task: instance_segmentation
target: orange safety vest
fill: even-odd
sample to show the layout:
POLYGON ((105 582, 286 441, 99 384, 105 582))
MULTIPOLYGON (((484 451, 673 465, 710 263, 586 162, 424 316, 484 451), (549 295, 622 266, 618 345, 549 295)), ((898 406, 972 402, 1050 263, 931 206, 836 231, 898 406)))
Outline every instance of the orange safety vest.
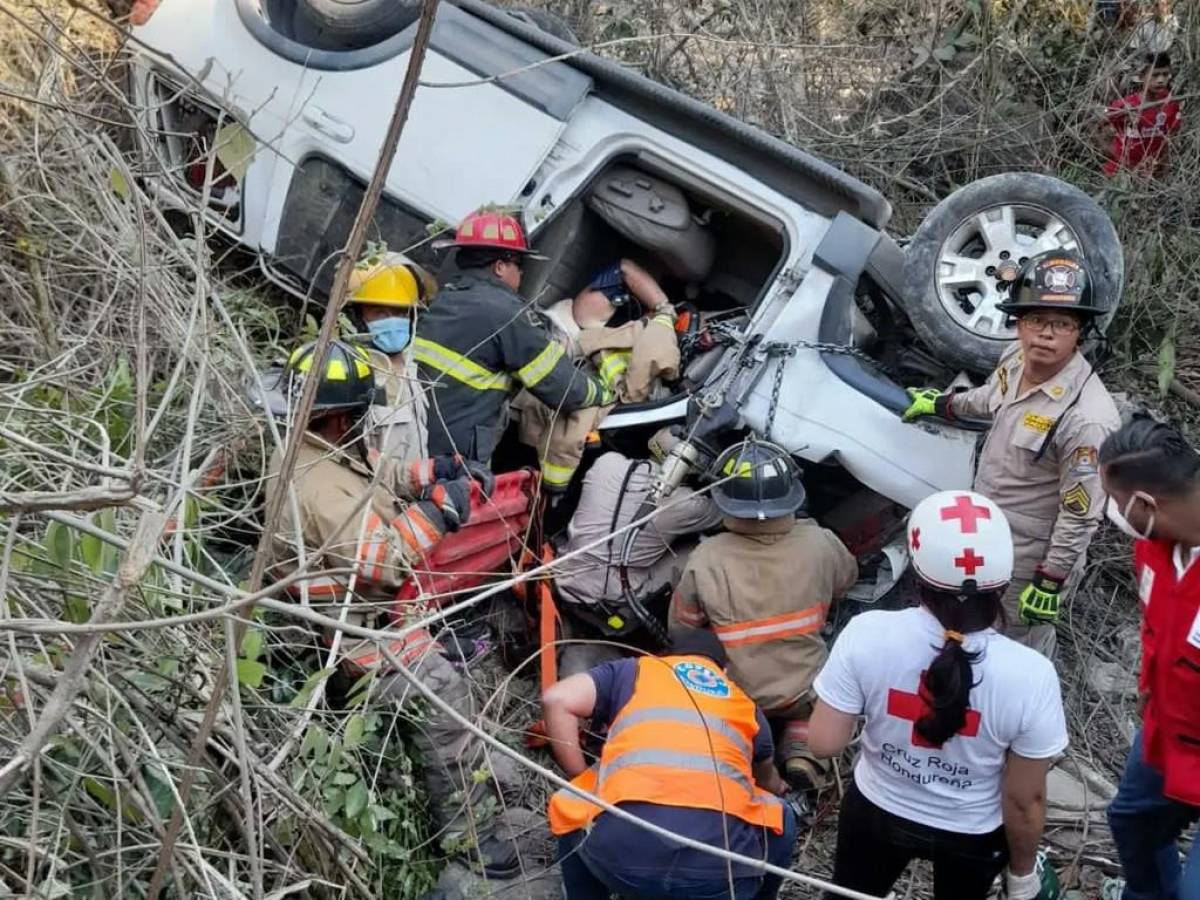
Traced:
MULTIPOLYGON (((640 802, 724 812, 756 825, 783 833, 782 802, 755 785, 752 770, 753 742, 758 729, 754 702, 709 659, 698 656, 645 657, 639 660, 633 695, 612 722, 598 763, 574 779, 572 784, 611 803, 640 802)), ((558 790, 549 802, 549 823, 557 837, 585 827, 604 810, 566 788, 558 790)))

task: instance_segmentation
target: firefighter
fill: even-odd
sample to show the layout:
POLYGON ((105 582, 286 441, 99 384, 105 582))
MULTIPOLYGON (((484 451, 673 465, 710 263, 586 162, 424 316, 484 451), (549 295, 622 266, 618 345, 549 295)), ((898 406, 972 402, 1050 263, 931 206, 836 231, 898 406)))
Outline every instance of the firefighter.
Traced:
POLYGON ((725 532, 707 540, 694 551, 672 597, 669 618, 673 624, 712 629, 728 653, 730 673, 764 711, 768 718, 782 723, 780 755, 784 775, 796 789, 823 788, 830 767, 807 751, 807 730, 813 702, 812 683, 828 655, 820 633, 832 603, 855 583, 858 573, 857 562, 839 539, 802 513, 806 497, 797 466, 780 446, 752 439, 727 449, 712 467, 720 480, 713 488, 712 499, 723 516, 725 532))
MULTIPOLYGON (((556 760, 575 786, 669 832, 788 868, 798 827, 792 807, 779 798, 787 789, 774 766, 771 733, 762 713, 726 670, 726 651, 711 632, 682 628, 673 634, 671 648, 664 656, 612 661, 554 684, 543 694, 544 720, 556 760), (588 768, 580 744, 580 720, 590 720, 593 732, 608 732, 597 764, 588 768)), ((549 801, 550 830, 559 838, 559 854, 566 900, 606 900, 611 893, 628 897, 681 898, 734 896, 764 900, 777 896, 781 878, 683 846, 610 814, 567 789, 559 789, 549 801)))
MULTIPOLYGON (((598 457, 585 476, 579 501, 569 524, 562 554, 585 548, 630 525, 660 472, 662 461, 681 439, 664 427, 649 440, 650 460, 631 459, 618 452, 607 452, 598 457)), ((664 589, 663 597, 678 582, 697 535, 719 524, 722 515, 708 496, 682 484, 673 491, 631 545, 627 568, 630 588, 642 597, 654 596, 664 589)), ((638 619, 628 610, 617 568, 622 548, 622 537, 617 537, 558 564, 556 584, 567 631, 572 638, 600 636, 608 640, 619 640, 638 628, 638 619)), ((621 653, 612 643, 568 643, 560 653, 560 673, 564 676, 580 672, 621 653)))
MULTIPOLYGON (((675 311, 656 280, 638 264, 624 258, 600 270, 577 296, 560 301, 544 311, 552 331, 572 361, 589 360, 589 373, 597 375, 619 404, 645 402, 658 384, 679 377, 680 352, 674 328, 675 311), (635 300, 643 313, 634 320, 613 328, 607 325, 614 315, 635 300)), ((521 411, 520 439, 537 450, 545 489, 565 492, 579 466, 589 436, 611 408, 603 407, 572 411, 556 409, 523 392, 513 405, 521 411)))
MULTIPOLYGON (((363 438, 363 420, 378 396, 366 350, 334 341, 321 371, 312 415, 307 425, 291 484, 299 515, 298 532, 286 505, 280 532, 273 537, 277 573, 282 576, 296 570, 302 553, 322 552, 320 558, 306 560, 316 575, 307 581, 307 601, 314 607, 358 626, 386 627, 395 594, 439 537, 469 519, 470 472, 461 462, 447 456, 401 467, 384 458, 376 469, 369 461, 363 438)), ((489 782, 477 783, 471 773, 483 763, 482 745, 462 726, 435 707, 426 711, 411 738, 420 755, 431 810, 445 840, 464 844, 463 836, 477 836, 476 850, 493 878, 515 877, 519 868, 515 847, 490 835, 488 822, 470 819, 465 797, 480 803, 494 790, 489 782)), ((446 658, 427 630, 419 629, 385 644, 397 659, 462 714, 471 717, 476 712, 467 680, 446 658)), ((375 696, 410 714, 416 696, 402 676, 387 673, 392 666, 374 641, 348 638, 343 645, 344 661, 353 673, 376 672, 375 696)), ((284 375, 283 396, 298 397, 301 379, 313 377, 312 344, 294 351, 284 375)), ((277 448, 268 468, 268 504, 283 486, 277 478, 283 452, 277 448)))
POLYGON ((870 895, 885 896, 913 858, 933 861, 934 900, 984 900, 1007 862, 1006 895, 1011 900, 1051 900, 1058 896, 1058 879, 1050 866, 1037 866, 1038 848, 1044 829, 1046 780, 1051 760, 1068 746, 1068 738, 1060 688, 1054 665, 1037 653, 997 633, 992 627, 1013 569, 1013 542, 1003 511, 986 497, 967 491, 936 492, 915 507, 906 534, 921 605, 898 611, 869 611, 853 618, 841 633, 814 685, 819 699, 811 721, 810 746, 816 754, 839 757, 863 721, 860 751, 840 809, 833 883, 870 895))
POLYGON ((365 257, 352 272, 347 303, 359 331, 369 336, 368 354, 377 385, 384 390, 384 402, 370 407, 366 424, 368 447, 402 464, 427 458, 427 423, 425 394, 417 386, 416 362, 409 351, 416 328, 418 313, 437 292, 437 283, 426 270, 401 253, 390 253, 365 257))
POLYGON ((1056 639, 1054 624, 1082 576, 1086 552, 1103 510, 1097 448, 1120 423, 1116 407, 1101 379, 1079 350, 1085 332, 1103 310, 1096 306, 1090 276, 1082 260, 1073 252, 1055 251, 1029 258, 1018 270, 1015 261, 1005 261, 996 276, 1012 284, 1009 300, 998 307, 1017 318, 1017 339, 984 385, 961 393, 943 394, 934 389, 910 390, 912 402, 903 415, 906 422, 923 415, 937 415, 952 422, 957 418, 987 419, 992 424, 978 459, 974 490, 996 501, 1011 523, 1016 551, 1014 578, 1005 597, 1006 634, 1052 658, 1056 639))
POLYGON ((431 385, 429 449, 435 455, 454 453, 487 464, 506 426, 508 402, 516 387, 522 386, 551 408, 567 411, 610 404, 614 396, 596 379, 578 371, 549 333, 542 316, 518 295, 525 260, 533 258, 520 223, 513 215, 483 209, 466 217, 458 228, 454 240, 442 246, 456 247, 457 276, 444 285, 424 319, 421 333, 414 342, 421 378, 431 385))
POLYGON ((1181 869, 1179 839, 1200 816, 1200 564, 1200 457, 1176 428, 1137 415, 1106 440, 1100 450, 1100 463, 1109 519, 1134 539, 1133 563, 1142 614, 1142 650, 1139 683, 1142 729, 1136 734, 1118 790, 1108 810, 1108 819, 1126 881, 1105 890, 1104 900, 1200 900, 1200 836, 1195 833, 1181 869))

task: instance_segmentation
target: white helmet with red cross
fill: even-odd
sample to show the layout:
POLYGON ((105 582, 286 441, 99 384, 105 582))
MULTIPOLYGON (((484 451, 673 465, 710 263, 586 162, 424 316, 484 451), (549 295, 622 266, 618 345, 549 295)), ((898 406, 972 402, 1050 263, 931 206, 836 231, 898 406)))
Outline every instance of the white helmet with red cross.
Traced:
POLYGON ((996 504, 980 494, 969 491, 944 491, 929 496, 912 511, 908 524, 908 544, 914 569, 920 578, 934 588, 949 591, 991 591, 1003 588, 1012 579, 1014 552, 1010 526, 1004 514, 996 504))

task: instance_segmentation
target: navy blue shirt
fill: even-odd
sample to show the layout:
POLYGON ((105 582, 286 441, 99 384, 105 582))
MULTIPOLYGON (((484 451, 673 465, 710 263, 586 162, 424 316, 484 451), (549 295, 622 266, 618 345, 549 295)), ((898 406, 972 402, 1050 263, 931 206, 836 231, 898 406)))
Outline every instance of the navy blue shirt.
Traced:
MULTIPOLYGON (((727 861, 701 851, 685 847, 614 817, 602 813, 594 821, 592 831, 586 839, 586 853, 592 864, 629 873, 661 873, 667 869, 682 878, 701 880, 727 878, 727 861)), ((763 829, 734 816, 711 810, 636 802, 623 802, 620 808, 671 832, 746 856, 764 859, 765 836, 763 829)), ((633 695, 637 671, 637 659, 622 659, 601 664, 587 672, 595 684, 597 697, 591 722, 592 731, 606 731, 633 695)), ((773 739, 765 716, 756 707, 756 717, 759 727, 753 743, 753 762, 773 759, 774 753, 773 739)), ((758 877, 762 872, 733 864, 733 878, 758 877)))

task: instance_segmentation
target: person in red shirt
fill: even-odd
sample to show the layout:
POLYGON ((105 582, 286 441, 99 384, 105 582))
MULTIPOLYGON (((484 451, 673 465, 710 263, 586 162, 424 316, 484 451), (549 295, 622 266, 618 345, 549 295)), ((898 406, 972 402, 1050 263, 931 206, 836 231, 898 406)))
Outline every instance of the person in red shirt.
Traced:
POLYGON ((1139 681, 1142 730, 1136 735, 1118 791, 1107 813, 1125 877, 1124 886, 1110 888, 1103 896, 1125 900, 1200 900, 1200 840, 1194 840, 1184 865, 1180 866, 1178 839, 1200 815, 1200 564, 1200 456, 1176 429, 1139 414, 1112 435, 1100 446, 1099 459, 1103 484, 1109 497, 1107 515, 1120 529, 1136 539, 1133 558, 1142 618, 1142 663, 1139 681))
POLYGON ((1142 88, 1109 104, 1105 114, 1105 126, 1112 131, 1110 154, 1103 166, 1104 175, 1112 177, 1124 169, 1140 171, 1152 175, 1162 174, 1166 164, 1168 138, 1180 130, 1181 124, 1181 105, 1171 94, 1171 62, 1169 53, 1148 54, 1141 76, 1142 88))

